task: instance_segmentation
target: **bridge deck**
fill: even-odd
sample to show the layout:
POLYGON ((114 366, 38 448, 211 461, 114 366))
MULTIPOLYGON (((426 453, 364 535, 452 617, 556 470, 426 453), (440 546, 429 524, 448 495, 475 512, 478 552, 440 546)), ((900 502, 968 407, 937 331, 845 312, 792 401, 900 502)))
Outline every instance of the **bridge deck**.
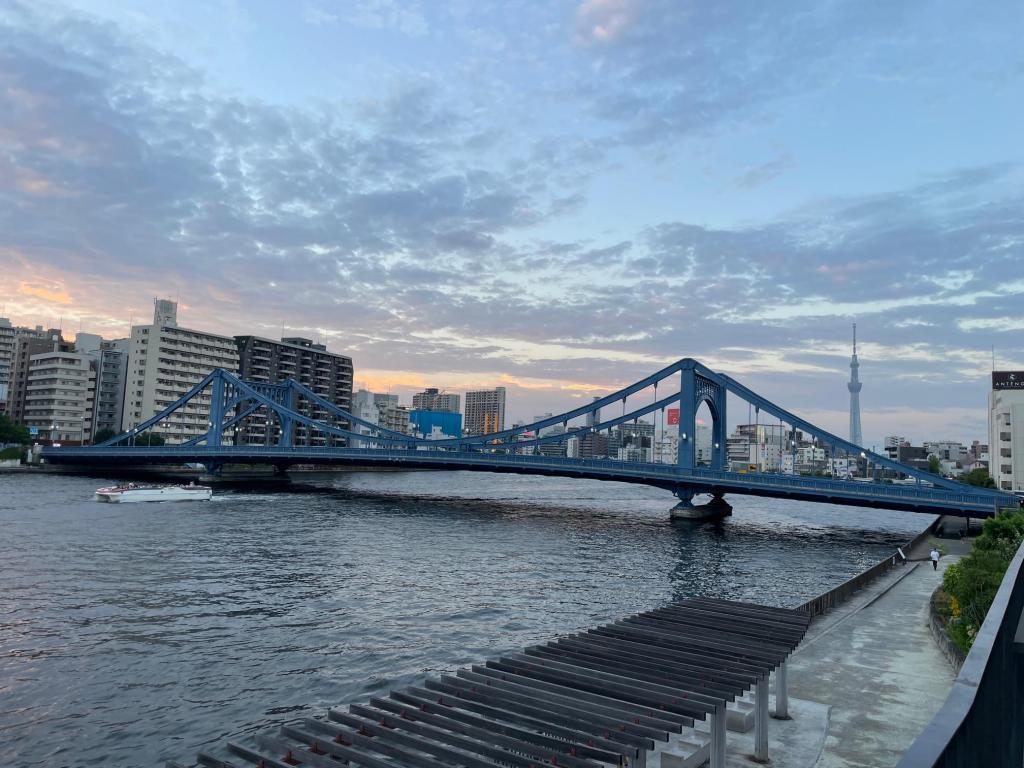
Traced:
POLYGON ((741 473, 700 468, 688 469, 670 464, 464 451, 382 448, 239 446, 162 446, 158 447, 99 447, 44 449, 43 457, 52 464, 105 466, 195 462, 210 465, 233 464, 269 464, 284 468, 296 464, 329 464, 482 471, 566 476, 647 484, 674 490, 687 488, 699 493, 734 493, 941 514, 948 513, 978 517, 992 516, 999 507, 1019 503, 1011 495, 964 485, 960 491, 920 483, 909 485, 878 482, 866 482, 770 473, 741 473))
MULTIPOLYGON (((336 766, 339 759, 370 767, 461 765, 482 768, 499 765, 527 768, 545 764, 584 768, 601 765, 645 765, 647 752, 700 719, 712 718, 713 750, 720 765, 725 753, 725 705, 756 685, 764 695, 765 716, 763 727, 767 728, 767 675, 788 658, 803 636, 811 619, 803 611, 708 599, 690 599, 503 657, 358 704, 328 711, 326 718, 311 718, 283 725, 277 732, 258 735, 250 744, 227 742, 227 752, 248 764, 263 766, 336 766)), ((236 764, 201 752, 198 765, 224 767, 236 764)))

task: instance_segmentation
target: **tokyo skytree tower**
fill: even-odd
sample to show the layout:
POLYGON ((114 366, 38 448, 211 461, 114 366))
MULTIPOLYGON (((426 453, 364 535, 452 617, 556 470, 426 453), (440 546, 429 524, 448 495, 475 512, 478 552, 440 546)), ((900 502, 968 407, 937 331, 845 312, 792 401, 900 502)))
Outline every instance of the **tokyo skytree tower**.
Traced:
POLYGON ((850 402, 849 429, 850 433, 849 440, 857 446, 862 446, 862 437, 859 395, 863 384, 859 381, 858 374, 859 365, 856 348, 856 324, 853 323, 853 352, 850 364, 851 378, 847 385, 850 393, 850 402))

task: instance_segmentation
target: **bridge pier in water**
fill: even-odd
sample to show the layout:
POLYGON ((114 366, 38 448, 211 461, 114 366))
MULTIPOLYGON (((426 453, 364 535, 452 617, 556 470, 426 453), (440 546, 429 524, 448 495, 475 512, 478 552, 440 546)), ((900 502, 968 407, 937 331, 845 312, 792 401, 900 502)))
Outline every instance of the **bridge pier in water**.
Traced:
POLYGON ((717 520, 732 514, 732 507, 726 502, 721 494, 713 495, 711 500, 704 504, 695 505, 691 502, 696 492, 691 488, 683 486, 677 489, 674 493, 680 500, 670 512, 671 519, 677 519, 697 521, 717 520))

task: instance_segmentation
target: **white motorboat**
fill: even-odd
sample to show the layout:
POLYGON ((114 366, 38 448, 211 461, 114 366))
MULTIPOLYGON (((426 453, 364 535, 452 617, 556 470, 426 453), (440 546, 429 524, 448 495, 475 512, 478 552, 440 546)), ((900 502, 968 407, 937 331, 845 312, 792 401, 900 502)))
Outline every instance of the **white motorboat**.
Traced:
POLYGON ((95 500, 114 503, 176 501, 196 501, 209 500, 212 496, 212 488, 191 483, 187 485, 141 485, 133 483, 121 486, 100 488, 95 491, 95 500))

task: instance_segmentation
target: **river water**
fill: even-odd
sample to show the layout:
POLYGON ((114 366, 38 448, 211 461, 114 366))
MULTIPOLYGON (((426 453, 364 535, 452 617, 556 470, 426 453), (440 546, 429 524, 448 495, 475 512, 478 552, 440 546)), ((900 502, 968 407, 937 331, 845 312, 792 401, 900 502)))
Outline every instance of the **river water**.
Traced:
POLYGON ((277 721, 309 714, 513 649, 695 594, 793 606, 835 585, 885 556, 931 522, 923 515, 733 496, 734 515, 720 524, 671 523, 667 517, 675 498, 659 489, 596 481, 440 472, 298 474, 290 487, 219 489, 211 502, 113 505, 91 502, 92 491, 110 479, 16 473, 0 474, 0 764, 16 766, 136 766, 194 757, 196 751, 277 721))

